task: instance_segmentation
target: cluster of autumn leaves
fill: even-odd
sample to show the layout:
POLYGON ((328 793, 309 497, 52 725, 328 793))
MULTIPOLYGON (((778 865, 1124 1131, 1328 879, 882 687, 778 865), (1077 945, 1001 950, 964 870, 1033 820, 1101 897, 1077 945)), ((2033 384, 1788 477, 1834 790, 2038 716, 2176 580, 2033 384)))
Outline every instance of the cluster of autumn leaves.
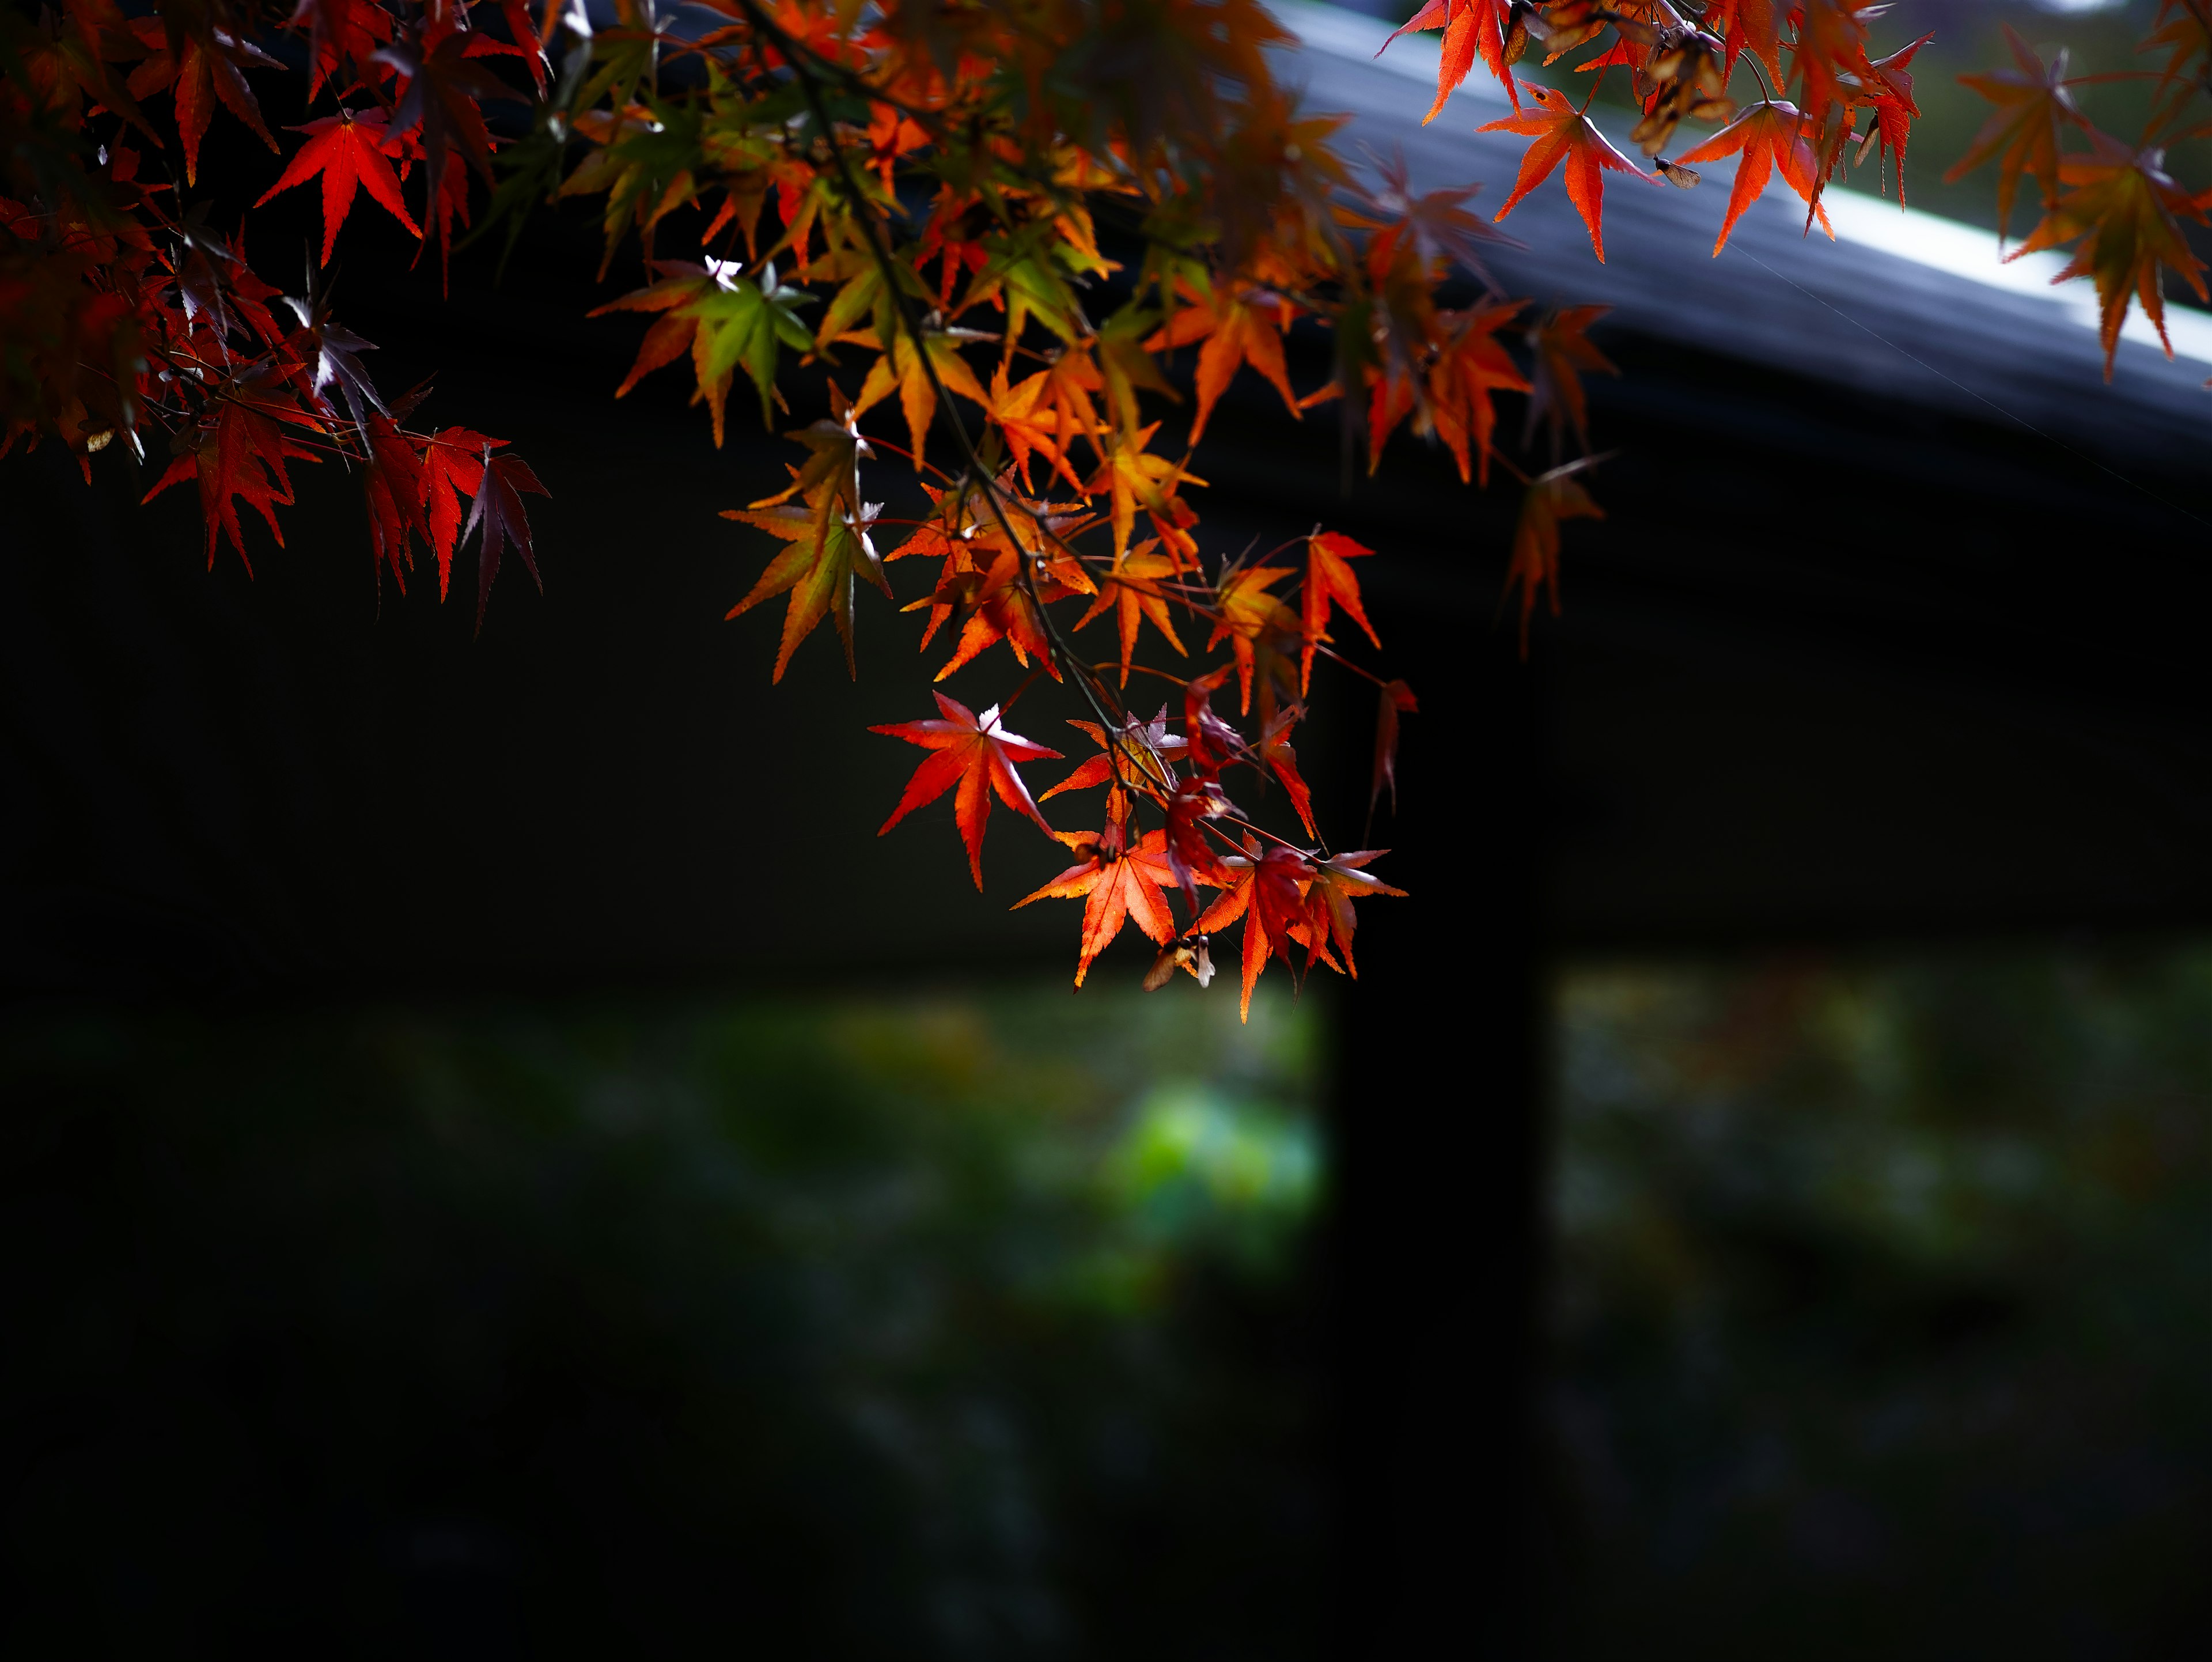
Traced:
MULTIPOLYGON (((1352 970, 1353 901, 1395 892, 1364 870, 1375 851, 1330 854, 1291 746, 1321 658, 1376 690, 1373 800, 1393 778, 1406 685, 1354 661, 1330 630, 1343 617, 1376 645, 1351 562, 1369 551, 1320 527, 1269 555, 1207 559, 1199 545, 1194 453, 1233 378, 1250 368, 1297 418, 1332 400, 1370 468, 1401 429, 1441 445, 1470 484, 1509 472, 1522 490, 1510 574, 1523 630, 1540 594, 1556 602, 1561 521, 1595 516, 1583 374, 1612 369, 1585 334, 1602 307, 1530 308, 1490 280, 1483 245, 1504 239, 1458 190, 1416 193, 1400 164, 1356 172, 1334 147, 1340 119, 1304 114, 1275 78, 1269 50, 1291 40, 1256 0, 1031 0, 1018 8, 972 0, 702 0, 679 26, 643 0, 619 0, 607 27, 579 0, 304 0, 281 15, 248 0, 64 0, 59 11, 0 22, 0 443, 56 437, 79 454, 165 437, 170 458, 150 493, 195 480, 211 559, 222 535, 245 557, 241 502, 278 534, 293 461, 340 459, 360 484, 378 568, 405 584, 421 543, 446 593, 456 553, 478 535, 478 616, 506 546, 537 571, 522 496, 544 487, 501 441, 463 427, 410 429, 415 398, 386 399, 309 272, 306 295, 283 296, 188 198, 217 107, 281 154, 249 75, 304 78, 301 142, 262 197, 319 186, 324 267, 362 193, 445 263, 482 195, 486 231, 553 198, 595 200, 611 263, 635 247, 648 280, 600 309, 651 319, 621 396, 658 369, 684 362, 720 445, 740 374, 765 423, 827 387, 831 416, 791 432, 807 451, 786 490, 728 514, 782 545, 731 614, 785 600, 775 677, 825 618, 851 648, 859 586, 891 594, 890 563, 935 561, 921 644, 947 639, 939 681, 1004 642, 1019 668, 1079 693, 1097 754, 1046 793, 1103 788, 1099 830, 1054 831, 1017 769, 1057 755, 939 693, 937 717, 880 729, 928 750, 890 823, 949 791, 975 876, 994 799, 1071 847, 1077 862, 1039 893, 1085 902, 1078 978, 1127 922, 1162 948, 1152 978, 1210 974, 1208 937, 1242 922, 1244 992, 1276 957, 1352 970), (920 492, 902 515, 862 499, 860 463, 891 453, 920 492), (1498 446, 1497 394, 1527 399, 1523 449, 1547 431, 1550 466, 1533 472, 1498 446), (1328 341, 1327 380, 1301 394, 1285 346, 1303 331, 1328 341), (1280 794, 1297 821, 1278 835, 1238 808, 1243 778, 1280 794), (1132 707, 1133 674, 1166 685, 1157 716, 1132 707), (1110 618, 1119 651, 1095 659, 1082 631, 1110 618), (905 444, 860 423, 895 404, 905 444), (1212 708, 1233 677, 1242 729, 1212 708), (1174 661, 1139 661, 1146 629, 1174 661), (167 137, 146 104, 171 99, 167 137)), ((1532 41, 1553 61, 1586 47, 1590 94, 1620 70, 1641 108, 1631 137, 1668 182, 1695 185, 1692 161, 1741 156, 1718 248, 1778 169, 1814 219, 1840 161, 1877 148, 1903 172, 1917 43, 1871 58, 1868 8, 1841 0, 1715 0, 1698 12, 1663 0, 1433 0, 1405 27, 1444 32, 1434 118, 1479 60, 1514 103, 1498 129, 1532 141, 1498 219, 1559 172, 1601 260, 1604 174, 1653 178, 1602 136, 1582 99, 1515 76, 1532 41), (1662 156, 1685 119, 1721 129, 1673 161, 1662 156)), ((2081 122, 2063 76, 2020 50, 2020 67, 1978 82, 2001 107, 1976 155, 2044 186, 2046 217, 2029 246, 2084 238, 2076 264, 2107 295, 2109 342, 2132 291, 2156 319, 2158 263, 2197 275, 2172 221, 2195 207, 2155 166, 2081 122)), ((2161 33, 2177 89, 2203 75, 2206 43, 2197 0, 2169 0, 2161 33)))
MULTIPOLYGON (((259 515, 281 546, 279 508, 294 503, 290 464, 338 459, 358 479, 376 567, 406 586, 418 541, 434 560, 442 598, 459 550, 477 538, 478 615, 508 547, 537 575, 524 496, 544 488, 505 441, 463 427, 406 428, 420 395, 387 400, 359 360, 368 344, 334 321, 312 267, 302 295, 284 295, 246 263, 241 228, 226 233, 186 198, 198 181, 203 144, 220 107, 275 153, 281 149, 247 74, 288 68, 265 47, 283 34, 247 0, 172 0, 128 12, 115 0, 67 0, 31 21, 13 8, 0 16, 0 450, 56 437, 85 460, 118 439, 148 460, 149 435, 167 452, 148 496, 196 484, 210 566, 222 538, 247 559, 240 507, 259 515), (172 103, 166 131, 147 109, 161 95, 172 103)), ((488 56, 526 60, 544 82, 533 27, 519 0, 503 0, 508 40, 472 27, 468 6, 387 7, 368 0, 303 0, 287 27, 305 64, 308 108, 332 107, 295 127, 306 139, 263 198, 319 180, 326 229, 320 257, 327 266, 339 228, 362 189, 418 238, 429 225, 444 257, 469 215, 468 172, 491 181, 493 141, 478 100, 527 99, 482 68, 488 56), (410 174, 419 183, 420 225, 403 195, 410 174)))

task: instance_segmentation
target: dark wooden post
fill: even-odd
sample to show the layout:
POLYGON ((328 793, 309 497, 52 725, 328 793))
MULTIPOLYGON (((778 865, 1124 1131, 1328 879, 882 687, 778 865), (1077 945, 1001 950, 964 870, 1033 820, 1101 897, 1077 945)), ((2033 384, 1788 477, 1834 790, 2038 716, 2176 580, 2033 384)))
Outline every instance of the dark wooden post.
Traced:
POLYGON ((1438 665, 1474 656, 1462 682, 1408 726, 1401 817, 1423 830, 1388 868, 1419 904, 1370 904, 1361 937, 1363 977, 1340 1001, 1335 1088, 1338 1398, 1341 1588, 1338 1653, 1350 1658, 1523 1658, 1534 1640, 1538 1575, 1536 1369, 1541 1231, 1542 898, 1546 804, 1540 667, 1518 662, 1509 630, 1468 648, 1439 640, 1409 650, 1407 661, 1438 665), (1454 755, 1479 759, 1453 774, 1454 755))

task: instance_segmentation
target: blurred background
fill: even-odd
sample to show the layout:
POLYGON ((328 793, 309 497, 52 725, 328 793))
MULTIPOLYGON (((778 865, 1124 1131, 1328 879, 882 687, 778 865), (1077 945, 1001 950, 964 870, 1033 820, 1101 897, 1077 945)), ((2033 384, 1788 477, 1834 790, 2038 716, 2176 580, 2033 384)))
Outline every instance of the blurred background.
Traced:
POLYGON ((0 1627, 14 1654, 365 1655, 1263 1656, 1312 1654, 1327 1590, 1314 1228, 1325 1178, 1314 1105, 1316 1005, 1263 997, 1241 1027, 1233 1001, 1086 995, 1052 989, 954 994, 166 1015, 22 1013, 0 1030, 7 1366, 0 1373, 6 1492, 0 1627))
MULTIPOLYGON (((5 1540, 0 1629, 18 1654, 659 1655, 1308 1657, 1336 1649, 1332 1509, 1325 1000, 1261 997, 1244 1028, 1227 1000, 994 988, 915 995, 707 998, 216 1014, 24 1012, 4 1026, 5 1540)), ((2180 1656, 2211 1613, 2199 1572, 2212 1495, 2212 947, 2016 945, 1985 949, 1576 965, 1556 977, 1545 1391, 1543 1653, 1560 1656, 2180 1656)))

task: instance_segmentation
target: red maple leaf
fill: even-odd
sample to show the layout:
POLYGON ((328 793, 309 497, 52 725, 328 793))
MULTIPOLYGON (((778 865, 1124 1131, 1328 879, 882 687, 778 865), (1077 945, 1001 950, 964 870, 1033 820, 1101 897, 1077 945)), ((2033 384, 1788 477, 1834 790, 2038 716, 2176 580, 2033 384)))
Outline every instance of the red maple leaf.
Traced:
POLYGON ((1271 956, 1280 956, 1289 964, 1291 941, 1310 934, 1304 923, 1304 886, 1311 881, 1312 865, 1300 850, 1277 844, 1262 849, 1256 839, 1246 837, 1244 857, 1231 856, 1224 862, 1234 874, 1231 884, 1200 917, 1194 929, 1209 934, 1242 918, 1244 922, 1240 1018, 1248 1020, 1252 989, 1271 956))
POLYGON ((380 573, 387 565, 404 595, 406 568, 411 567, 410 536, 419 533, 428 543, 430 533, 422 515, 422 468, 414 447, 385 413, 371 409, 360 423, 369 452, 361 477, 368 510, 373 551, 380 573))
POLYGON ((1893 153, 1900 206, 1905 203, 1905 161, 1911 121, 1921 115, 1912 93, 1912 78, 1908 67, 1917 51, 1934 38, 1932 32, 1921 36, 1899 51, 1870 64, 1875 77, 1864 89, 1875 94, 1869 103, 1875 122, 1861 144, 1854 165, 1863 160, 1869 147, 1878 143, 1884 155, 1893 153))
POLYGON ((1285 709, 1266 725, 1257 748, 1261 760, 1281 784, 1310 836, 1318 839, 1319 835, 1311 810, 1310 791, 1299 771, 1294 750, 1288 740, 1288 735, 1304 713, 1295 706, 1285 709))
POLYGON ((1483 125, 1478 131, 1507 131, 1535 139, 1523 156, 1515 189, 1494 217, 1501 222, 1523 198, 1546 180, 1564 158, 1566 163, 1565 183, 1569 196, 1587 225, 1598 260, 1605 261, 1601 228, 1603 171, 1620 171, 1657 184, 1607 140, 1565 93, 1524 81, 1523 85, 1538 107, 1483 125))
POLYGON ((185 157, 187 184, 196 184, 199 152, 218 100, 252 131, 273 153, 280 149, 265 125, 258 101, 240 71, 245 65, 281 67, 280 62, 249 42, 219 29, 180 39, 170 39, 164 26, 149 18, 138 20, 141 35, 161 46, 131 74, 126 85, 130 97, 143 99, 165 88, 173 88, 174 112, 185 157))
POLYGON ((484 453, 505 443, 462 427, 446 428, 422 443, 420 488, 424 514, 424 534, 437 560, 441 601, 449 589, 451 562, 465 523, 459 498, 475 496, 482 486, 484 453))
POLYGON ((369 111, 356 116, 345 112, 291 129, 310 136, 277 180, 254 205, 260 206, 279 193, 322 174, 325 234, 320 263, 328 265, 337 237, 361 186, 419 239, 423 234, 407 211, 389 157, 398 150, 381 112, 369 111))
POLYGON ((1444 31, 1436 99, 1424 122, 1425 125, 1442 112, 1451 93, 1463 82, 1479 56, 1507 91, 1517 111, 1519 101, 1504 56, 1504 35, 1508 7, 1498 0, 1431 0, 1386 39, 1376 57, 1402 33, 1442 27, 1444 31))
POLYGON ((1345 563, 1351 558, 1371 557, 1373 551, 1340 533, 1317 532, 1308 539, 1308 565, 1302 592, 1303 619, 1305 639, 1301 664, 1301 697, 1310 689, 1310 672, 1318 643, 1329 638, 1325 632, 1333 605, 1340 605, 1379 648, 1379 638, 1364 612, 1357 578, 1345 563))
POLYGON ((970 857, 971 874, 981 891, 981 850, 994 793, 1006 807, 1026 816, 1049 836, 1057 837, 1014 768, 1014 762, 1060 758, 1061 753, 1006 731, 1000 726, 999 706, 991 706, 979 720, 967 707, 940 692, 934 695, 943 718, 872 727, 871 731, 907 740, 932 751, 913 774, 896 808, 878 831, 884 835, 909 813, 934 801, 957 783, 954 818, 970 857))
POLYGON ((294 498, 285 465, 286 459, 319 460, 316 454, 291 443, 273 416, 237 401, 226 401, 218 406, 219 412, 199 429, 191 445, 179 454, 143 500, 147 501, 187 478, 197 478, 205 530, 208 564, 212 568, 219 532, 225 532, 251 574, 237 513, 238 498, 261 514, 280 548, 284 542, 273 506, 291 503, 294 498))
POLYGON ((502 543, 511 544, 542 592, 543 583, 535 566, 531 530, 520 497, 522 491, 550 496, 550 493, 520 457, 495 455, 489 440, 483 455, 483 476, 461 537, 463 541, 481 525, 483 529, 479 561, 479 591, 476 627, 480 630, 489 594, 500 566, 502 543))
POLYGON ((1394 679, 1384 685, 1380 693, 1374 750, 1369 816, 1370 825, 1373 813, 1386 784, 1390 790, 1393 815, 1395 812, 1395 771, 1401 713, 1413 713, 1419 709, 1414 694, 1402 679, 1394 679))
POLYGON ((1358 975, 1352 949, 1356 921, 1352 904, 1355 900, 1379 896, 1405 897, 1407 893, 1361 869, 1389 849, 1351 851, 1312 864, 1312 883, 1307 893, 1305 921, 1310 950, 1325 962, 1335 963, 1328 949, 1331 941, 1343 959, 1341 968, 1355 980, 1358 975))

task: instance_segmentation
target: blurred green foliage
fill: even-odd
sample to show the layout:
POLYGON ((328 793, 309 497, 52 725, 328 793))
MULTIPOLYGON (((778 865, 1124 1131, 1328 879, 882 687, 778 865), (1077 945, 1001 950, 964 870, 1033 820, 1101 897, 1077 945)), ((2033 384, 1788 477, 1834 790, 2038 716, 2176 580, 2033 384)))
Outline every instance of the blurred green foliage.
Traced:
POLYGON ((0 1027, 7 1368, 0 1375, 0 1442, 8 1459, 0 1622, 14 1654, 701 1655, 1297 1657, 1316 1649, 1325 1546, 1311 1233, 1321 1196, 1313 1006, 1263 998, 1241 1028, 1232 1000, 993 994, 925 999, 823 998, 238 1015, 23 1015, 0 1027))
POLYGON ((1561 1653, 1569 1656, 2133 1658, 2192 1654, 2212 1614, 2201 1561, 2212 1517, 2212 949, 2045 952, 1584 971, 1562 985, 1556 1217, 1555 1407, 1568 1552, 1555 1604, 1561 1653))

